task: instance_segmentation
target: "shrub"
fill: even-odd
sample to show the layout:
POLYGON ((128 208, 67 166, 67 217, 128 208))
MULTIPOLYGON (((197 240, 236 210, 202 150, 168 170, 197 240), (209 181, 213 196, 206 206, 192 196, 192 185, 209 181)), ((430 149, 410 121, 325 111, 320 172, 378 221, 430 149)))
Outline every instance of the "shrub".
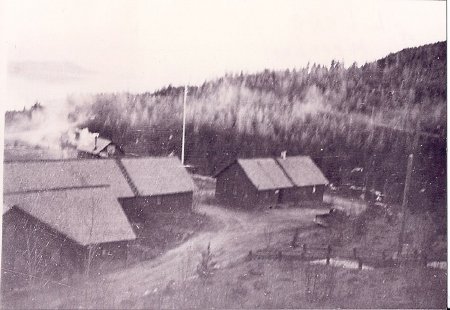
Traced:
POLYGON ((214 273, 214 270, 216 263, 213 259, 213 255, 211 252, 210 244, 208 244, 207 249, 201 253, 201 260, 197 267, 197 273, 201 279, 205 280, 205 281, 211 277, 214 273))

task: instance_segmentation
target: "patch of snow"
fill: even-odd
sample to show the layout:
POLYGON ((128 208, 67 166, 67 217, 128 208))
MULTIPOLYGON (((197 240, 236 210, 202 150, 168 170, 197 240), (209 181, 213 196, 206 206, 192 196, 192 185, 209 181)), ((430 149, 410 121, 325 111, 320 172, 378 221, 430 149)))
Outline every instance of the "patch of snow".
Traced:
MULTIPOLYGON (((341 267, 347 269, 358 269, 358 262, 353 260, 341 259, 330 259, 330 261, 329 265, 332 266, 337 267, 341 267)), ((326 265, 326 259, 322 259, 318 260, 316 260, 309 262, 312 264, 326 265)), ((362 270, 372 270, 375 268, 363 264, 362 266, 362 270)))
POLYGON ((440 269, 447 270, 447 262, 443 261, 437 261, 433 262, 427 263, 427 267, 440 269))

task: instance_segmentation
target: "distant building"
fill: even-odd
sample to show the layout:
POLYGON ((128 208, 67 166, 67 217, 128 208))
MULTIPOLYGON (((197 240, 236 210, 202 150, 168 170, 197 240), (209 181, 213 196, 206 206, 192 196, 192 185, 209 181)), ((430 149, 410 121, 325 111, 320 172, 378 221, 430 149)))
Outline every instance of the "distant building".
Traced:
POLYGON ((280 204, 290 203, 299 204, 306 201, 322 201, 325 187, 328 182, 320 170, 308 156, 296 156, 295 157, 273 158, 239 159, 227 166, 216 174, 217 181, 216 186, 216 198, 221 202, 226 204, 250 207, 265 206, 274 206, 280 204))
POLYGON ((107 158, 120 156, 124 155, 123 150, 116 144, 110 140, 105 138, 101 138, 98 133, 92 133, 86 128, 75 131, 72 143, 76 145, 78 153, 78 158, 107 158))
POLYGON ((78 156, 80 158, 92 158, 99 157, 103 158, 114 157, 119 156, 124 154, 123 150, 117 145, 110 140, 98 137, 94 137, 94 138, 91 144, 81 144, 77 146, 78 156))
POLYGON ((327 179, 309 156, 292 156, 284 158, 276 158, 277 162, 294 186, 281 191, 280 201, 285 202, 320 201, 323 201, 323 195, 327 184, 329 183, 327 179))

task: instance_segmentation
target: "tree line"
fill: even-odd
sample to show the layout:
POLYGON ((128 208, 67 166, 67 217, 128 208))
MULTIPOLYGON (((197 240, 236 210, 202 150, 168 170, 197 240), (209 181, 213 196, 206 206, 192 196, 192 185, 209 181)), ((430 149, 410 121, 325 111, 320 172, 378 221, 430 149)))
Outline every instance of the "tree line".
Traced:
MULTIPOLYGON (((281 70, 266 70, 255 73, 233 73, 205 82, 201 85, 188 87, 186 156, 188 164, 195 166, 199 173, 211 175, 237 157, 277 156, 284 149, 291 155, 303 154, 312 156, 333 183, 340 184, 348 182, 351 169, 361 167, 370 172, 370 180, 364 180, 365 184, 379 190, 391 190, 392 196, 401 194, 405 172, 407 155, 412 151, 413 131, 418 130, 435 135, 421 137, 416 172, 416 192, 421 193, 422 201, 433 204, 445 202, 446 148, 445 144, 446 126, 446 41, 419 47, 409 48, 363 65, 354 64, 347 66, 335 60, 328 66, 314 64, 301 68, 281 70)), ((181 149, 183 86, 170 85, 151 93, 134 94, 128 93, 101 93, 83 101, 69 96, 68 103, 75 108, 69 117, 76 120, 79 115, 85 116, 79 127, 86 126, 121 145, 128 154, 143 155, 180 155, 181 149)))

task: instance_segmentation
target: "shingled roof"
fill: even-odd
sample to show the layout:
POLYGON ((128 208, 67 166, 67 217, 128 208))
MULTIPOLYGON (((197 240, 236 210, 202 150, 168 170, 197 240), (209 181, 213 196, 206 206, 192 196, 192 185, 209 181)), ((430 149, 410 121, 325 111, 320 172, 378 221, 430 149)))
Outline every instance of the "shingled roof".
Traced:
POLYGON ((293 184, 300 187, 304 186, 323 185, 329 183, 327 179, 309 156, 291 156, 284 159, 278 157, 277 161, 293 184))
POLYGON ((72 188, 56 188, 41 190, 35 190, 4 194, 4 206, 17 208, 30 215, 65 236, 81 245, 85 246, 91 244, 122 241, 135 239, 136 237, 120 205, 109 187, 105 186, 94 186, 96 187, 72 188))
POLYGON ((134 197, 133 192, 127 182, 114 159, 84 159, 82 160, 57 160, 35 161, 4 162, 4 168, 3 191, 5 193, 66 187, 82 187, 108 184, 110 186, 113 197, 134 197))
POLYGON ((263 190, 294 187, 293 186, 288 177, 284 174, 280 167, 273 158, 258 158, 256 159, 238 159, 237 162, 242 168, 249 179, 256 188, 263 190))
POLYGON ((136 187, 140 195, 146 196, 190 192, 194 190, 195 186, 191 178, 185 168, 181 163, 179 159, 175 157, 143 157, 139 158, 123 158, 121 161, 126 170, 127 173, 136 187))

